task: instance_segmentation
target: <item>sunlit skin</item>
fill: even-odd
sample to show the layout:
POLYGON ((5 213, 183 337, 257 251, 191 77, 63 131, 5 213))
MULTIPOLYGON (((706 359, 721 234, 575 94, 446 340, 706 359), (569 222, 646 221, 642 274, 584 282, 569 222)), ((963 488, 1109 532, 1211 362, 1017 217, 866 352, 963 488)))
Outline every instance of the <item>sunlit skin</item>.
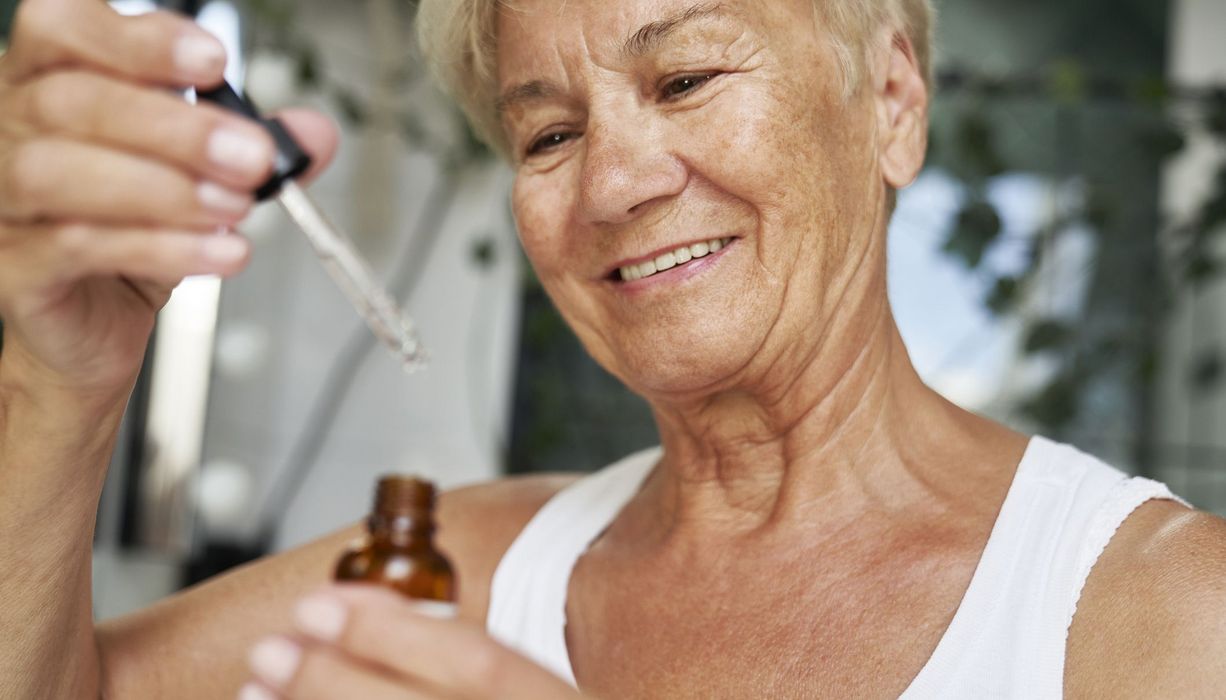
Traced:
POLYGON ((506 88, 541 79, 562 88, 555 96, 525 100, 507 108, 506 123, 517 158, 514 209, 525 248, 551 298, 597 360, 650 400, 660 421, 670 464, 692 479, 745 477, 764 487, 801 461, 849 466, 856 451, 873 450, 868 461, 881 463, 883 446, 914 430, 899 423, 924 423, 922 432, 962 428, 967 419, 917 382, 895 330, 885 292, 886 191, 909 183, 921 165, 926 124, 925 88, 906 47, 881 42, 873 83, 847 102, 833 51, 816 26, 810 2, 722 4, 722 10, 678 27, 653 52, 638 59, 622 53, 624 39, 647 21, 674 16, 691 5, 683 1, 638 3, 614 8, 604 3, 521 3, 500 22, 500 81, 506 88), (697 274, 682 275, 683 267, 632 284, 608 279, 618 262, 692 241, 726 236, 737 239, 697 274), (661 93, 677 78, 708 78, 686 92, 666 99, 661 93), (534 142, 553 134, 555 144, 529 153, 534 142))
MULTIPOLYGON (((912 181, 923 161, 928 95, 905 36, 887 25, 871 38, 867 79, 848 100, 824 25, 807 0, 730 0, 717 6, 689 0, 515 0, 497 27, 503 114, 515 154, 515 209, 525 247, 548 291, 596 358, 651 402, 667 454, 648 482, 580 560, 567 593, 567 645, 582 690, 600 697, 897 697, 926 662, 959 605, 1025 445, 1024 437, 945 402, 917 379, 890 315, 883 277, 888 193, 912 181), (735 239, 720 252, 652 277, 621 284, 614 271, 677 246, 717 238, 735 239)), ((241 237, 208 235, 241 217, 271 163, 272 145, 258 128, 208 106, 187 105, 173 91, 221 81, 223 48, 187 19, 164 13, 124 18, 96 0, 22 0, 0 66, 0 307, 5 333, 0 373, 0 565, 10 575, 0 577, 0 677, 13 697, 220 698, 364 698, 576 700, 574 688, 484 632, 494 571, 525 524, 577 474, 506 478, 445 492, 438 501, 438 541, 460 579, 459 620, 430 618, 391 592, 327 586, 355 527, 235 570, 132 615, 95 624, 90 548, 105 473, 156 311, 185 275, 238 273, 251 252, 241 237)), ((1090 573, 1068 635, 1065 687, 1068 697, 1216 697, 1226 678, 1226 521, 1167 501, 1150 501, 1126 519, 1090 573)), ((322 168, 339 136, 323 115, 297 110, 281 117, 322 168)))
POLYGON ((681 0, 627 3, 519 2, 499 21, 499 80, 505 95, 504 121, 515 157, 514 209, 525 249, 548 293, 594 357, 652 404, 667 455, 650 482, 582 561, 571 584, 569 641, 580 685, 611 696, 763 690, 787 693, 847 691, 846 680, 864 669, 876 692, 900 692, 923 664, 956 608, 1026 441, 1024 437, 951 406, 918 381, 890 315, 885 280, 887 192, 910 184, 923 162, 928 94, 906 38, 887 29, 873 44, 870 79, 848 100, 835 54, 811 2, 724 2, 716 9, 681 0), (736 239, 713 260, 628 284, 609 277, 616 266, 681 244, 721 237, 736 239), (626 50, 627 39, 647 23, 688 16, 640 55, 626 50), (866 608, 883 621, 924 631, 887 643, 863 629, 866 608), (784 660, 749 673, 717 664, 723 656, 766 661, 762 654, 784 660), (841 678, 791 663, 814 658, 838 661, 841 678), (699 597, 674 595, 697 581, 717 581, 699 597), (886 679, 868 669, 889 663, 886 679), (614 654, 626 665, 603 663, 614 654))

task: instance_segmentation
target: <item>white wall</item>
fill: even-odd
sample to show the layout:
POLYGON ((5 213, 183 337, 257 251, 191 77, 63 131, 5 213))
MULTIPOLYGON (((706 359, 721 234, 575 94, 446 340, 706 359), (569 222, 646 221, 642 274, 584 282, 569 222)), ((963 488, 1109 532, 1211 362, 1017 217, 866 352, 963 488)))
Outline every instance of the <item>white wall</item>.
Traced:
MULTIPOLYGON (((506 440, 518 317, 519 254, 506 203, 509 174, 502 166, 489 165, 461 174, 455 206, 449 211, 422 277, 407 308, 433 358, 428 369, 408 377, 380 346, 366 356, 310 475, 284 521, 281 546, 299 543, 358 519, 367 511, 375 478, 388 471, 413 470, 447 487, 492 478, 501 471, 500 447, 506 440), (488 237, 495 243, 494 265, 486 270, 474 265, 471 253, 475 241, 488 237)), ((273 207, 256 214, 245 228, 257 243, 252 269, 224 288, 218 343, 224 350, 238 347, 236 363, 219 356, 205 447, 206 465, 247 470, 254 482, 253 497, 232 521, 212 524, 214 534, 249 535, 295 440, 338 352, 360 323, 311 253, 304 239, 273 207), (250 363, 251 350, 266 344, 262 362, 250 363)), ((386 274, 402 256, 439 174, 432 158, 409 152, 395 128, 345 133, 336 162, 310 190, 322 207, 355 238, 378 272, 386 274)), ((322 49, 331 74, 351 81, 359 93, 378 66, 367 5, 315 2, 299 6, 304 26, 322 49)), ((264 107, 301 99, 283 94, 276 63, 254 61, 250 87, 264 107)), ((419 108, 442 100, 431 91, 420 91, 411 97, 419 108)), ((308 101, 329 112, 333 103, 317 96, 308 101)))

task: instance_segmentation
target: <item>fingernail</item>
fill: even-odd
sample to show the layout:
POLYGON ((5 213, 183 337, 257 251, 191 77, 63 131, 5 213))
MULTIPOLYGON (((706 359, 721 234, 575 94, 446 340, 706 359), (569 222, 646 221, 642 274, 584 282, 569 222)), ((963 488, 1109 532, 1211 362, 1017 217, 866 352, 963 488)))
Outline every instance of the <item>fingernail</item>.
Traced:
POLYGON ((256 683, 246 683, 240 690, 236 700, 276 700, 276 697, 269 691, 262 686, 256 683))
POLYGON ((213 38, 196 35, 188 35, 178 39, 174 47, 174 62, 181 73, 192 76, 212 76, 224 66, 226 59, 225 49, 220 42, 213 38))
POLYGON ((458 608, 456 604, 448 602, 425 600, 416 600, 412 602, 412 607, 415 612, 424 616, 444 620, 451 620, 458 618, 458 608))
POLYGON ((277 687, 285 685, 293 676, 298 666, 301 656, 301 650, 297 645, 282 637, 270 637, 258 643, 252 650, 249 657, 249 664, 252 670, 262 681, 277 687))
POLYGON ((247 175, 258 175, 263 173, 270 167, 272 155, 266 141, 234 129, 222 128, 215 131, 209 138, 207 145, 207 156, 214 164, 236 173, 247 175))
POLYGON ((346 607, 333 597, 325 594, 315 594, 300 600, 295 609, 295 619, 300 630, 323 641, 332 641, 339 638, 344 628, 348 614, 346 607))
POLYGON ((246 256, 248 247, 246 241, 238 235, 224 234, 206 237, 203 242, 203 252, 206 259, 211 263, 228 264, 237 262, 246 256))
POLYGON ((197 188, 197 197, 200 204, 206 208, 219 213, 234 214, 244 213, 252 206, 254 199, 250 194, 240 193, 210 182, 201 182, 197 188))

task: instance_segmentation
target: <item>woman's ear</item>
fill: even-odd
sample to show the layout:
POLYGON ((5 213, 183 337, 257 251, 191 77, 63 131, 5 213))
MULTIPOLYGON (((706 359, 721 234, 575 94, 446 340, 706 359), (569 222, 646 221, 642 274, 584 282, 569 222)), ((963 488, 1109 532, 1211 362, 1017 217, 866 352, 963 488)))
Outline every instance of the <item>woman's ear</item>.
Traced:
POLYGON ((891 30, 889 41, 880 43, 874 57, 873 84, 878 126, 880 168, 887 184, 894 189, 901 189, 914 181, 923 165, 927 145, 929 99, 927 86, 910 40, 901 31, 891 30))

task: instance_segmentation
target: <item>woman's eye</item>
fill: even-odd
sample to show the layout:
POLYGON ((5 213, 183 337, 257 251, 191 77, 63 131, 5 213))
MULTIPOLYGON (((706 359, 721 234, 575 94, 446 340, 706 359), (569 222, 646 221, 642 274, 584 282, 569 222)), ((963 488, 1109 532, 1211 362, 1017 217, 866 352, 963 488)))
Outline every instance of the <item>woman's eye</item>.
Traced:
POLYGON ((532 142, 527 151, 527 155, 535 155, 552 149, 571 139, 574 135, 566 132, 552 132, 532 142))
POLYGON ((676 97, 692 91, 700 87, 711 79, 714 75, 692 75, 675 78, 666 83, 662 91, 663 95, 666 99, 676 97))

